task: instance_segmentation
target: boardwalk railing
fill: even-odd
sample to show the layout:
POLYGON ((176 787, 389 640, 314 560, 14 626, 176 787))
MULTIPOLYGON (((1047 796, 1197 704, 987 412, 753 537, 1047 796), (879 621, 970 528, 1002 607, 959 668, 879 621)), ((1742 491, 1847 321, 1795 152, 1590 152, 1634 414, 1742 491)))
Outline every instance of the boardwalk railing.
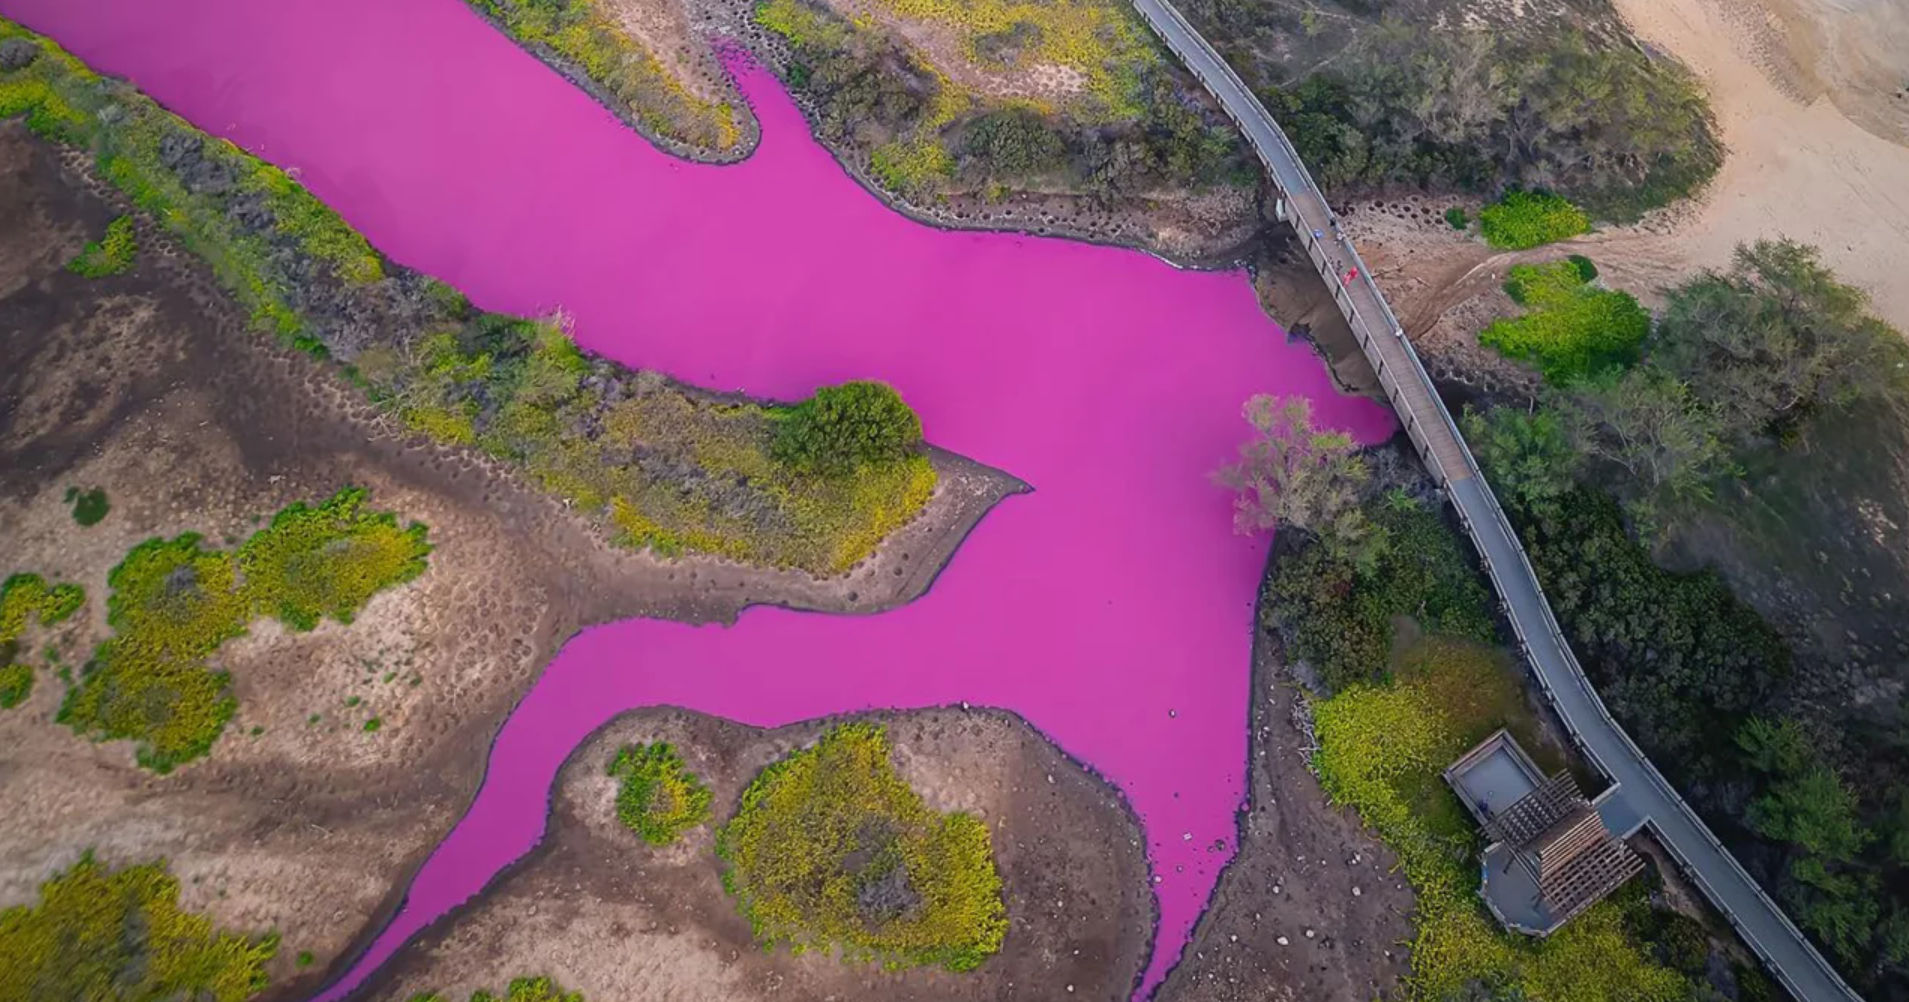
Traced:
POLYGON ((1213 95, 1247 138, 1281 192, 1285 219, 1293 226, 1373 368, 1415 448, 1451 500, 1499 596, 1523 654, 1574 743, 1615 784, 1679 864, 1791 994, 1804 1002, 1860 1002, 1859 997, 1726 849, 1607 710, 1573 654, 1523 548, 1415 350, 1291 142, 1231 68, 1168 0, 1133 0, 1140 14, 1213 95))

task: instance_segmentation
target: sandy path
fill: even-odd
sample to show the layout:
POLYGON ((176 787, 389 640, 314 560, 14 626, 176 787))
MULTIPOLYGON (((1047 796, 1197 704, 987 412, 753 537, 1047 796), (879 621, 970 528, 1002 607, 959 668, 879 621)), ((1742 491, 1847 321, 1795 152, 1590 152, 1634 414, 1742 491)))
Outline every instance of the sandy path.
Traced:
POLYGON ((1805 104, 1786 94, 1795 87, 1781 72, 1782 60, 1774 56, 1784 41, 1762 6, 1742 0, 1613 0, 1621 15, 1639 38, 1684 60, 1705 81, 1729 155, 1713 186, 1698 206, 1668 223, 1589 237, 1580 242, 1614 267, 1618 283, 1651 289, 1694 269, 1724 265, 1738 242, 1783 235, 1822 247, 1825 263, 1872 295, 1878 312, 1899 328, 1909 331, 1909 282, 1901 279, 1900 264, 1909 247, 1909 149, 1873 135, 1846 117, 1824 96, 1805 104))

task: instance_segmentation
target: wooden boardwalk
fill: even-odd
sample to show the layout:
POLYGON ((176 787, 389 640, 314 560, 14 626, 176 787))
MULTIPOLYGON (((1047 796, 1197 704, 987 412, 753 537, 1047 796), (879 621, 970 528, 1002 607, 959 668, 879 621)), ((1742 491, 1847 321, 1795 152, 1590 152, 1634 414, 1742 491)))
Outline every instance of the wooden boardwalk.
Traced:
POLYGON ((1344 315, 1419 454, 1452 503, 1478 553, 1535 678, 1579 749, 1612 781, 1614 790, 1600 797, 1618 815, 1642 820, 1781 983, 1801 1002, 1860 1002, 1859 997, 1726 849, 1612 717, 1582 671, 1560 629, 1525 552, 1403 330, 1292 145, 1265 108, 1169 0, 1133 0, 1140 14, 1221 104, 1257 152, 1281 194, 1282 217, 1293 226, 1344 315))

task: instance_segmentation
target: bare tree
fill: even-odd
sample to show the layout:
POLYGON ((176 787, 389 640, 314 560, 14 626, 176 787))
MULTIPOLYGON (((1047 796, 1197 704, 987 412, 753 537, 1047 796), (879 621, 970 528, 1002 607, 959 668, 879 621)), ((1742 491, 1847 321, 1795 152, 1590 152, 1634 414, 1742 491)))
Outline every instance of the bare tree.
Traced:
POLYGON ((1245 535, 1281 527, 1300 529, 1316 536, 1337 554, 1365 567, 1377 559, 1384 547, 1381 533, 1360 508, 1360 500, 1372 477, 1356 442, 1344 432, 1319 430, 1313 426, 1310 403, 1305 397, 1281 397, 1263 394, 1252 397, 1242 409, 1254 436, 1240 448, 1240 460, 1215 472, 1216 481, 1238 492, 1235 511, 1235 529, 1245 535))

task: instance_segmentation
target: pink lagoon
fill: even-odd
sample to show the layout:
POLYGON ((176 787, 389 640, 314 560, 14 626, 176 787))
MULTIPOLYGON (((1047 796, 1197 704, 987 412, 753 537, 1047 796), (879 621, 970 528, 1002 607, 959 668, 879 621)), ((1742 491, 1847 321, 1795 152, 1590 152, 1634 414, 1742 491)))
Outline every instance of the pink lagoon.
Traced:
POLYGON ((1232 533, 1229 496, 1208 479, 1246 434, 1239 406, 1254 392, 1307 395, 1319 421, 1376 441, 1393 430, 1387 410, 1337 393, 1313 351, 1283 337, 1239 273, 1185 273, 1140 253, 1027 236, 944 232, 903 219, 866 193, 809 136, 799 113, 767 73, 745 69, 741 81, 762 122, 762 147, 739 166, 698 166, 663 155, 456 0, 0 0, 0 11, 59 42, 101 71, 126 77, 174 111, 288 169, 391 257, 461 287, 483 308, 529 314, 566 310, 585 349, 719 390, 790 399, 845 378, 885 379, 917 407, 932 442, 1017 475, 1035 488, 990 512, 922 600, 878 617, 837 617, 756 607, 727 629, 637 619, 588 629, 567 646, 501 729, 477 801, 416 877, 401 913, 328 998, 341 996, 414 932, 472 894, 541 836, 549 787, 560 763, 592 731, 625 708, 671 704, 766 727, 857 709, 966 703, 1016 711, 1122 791, 1146 826, 1160 917, 1142 996, 1172 967, 1235 844, 1235 811, 1242 806, 1253 601, 1268 541, 1232 533))

